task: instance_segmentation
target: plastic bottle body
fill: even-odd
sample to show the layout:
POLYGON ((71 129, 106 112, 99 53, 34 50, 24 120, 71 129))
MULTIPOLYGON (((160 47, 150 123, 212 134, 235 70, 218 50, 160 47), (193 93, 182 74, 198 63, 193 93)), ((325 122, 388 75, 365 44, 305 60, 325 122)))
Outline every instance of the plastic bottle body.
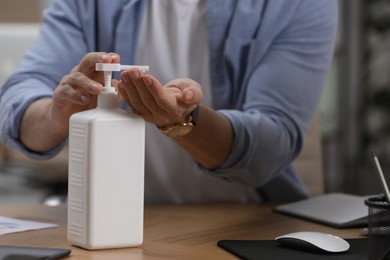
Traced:
POLYGON ((68 240, 73 244, 90 250, 97 249, 129 247, 142 245, 143 239, 144 186, 145 123, 144 119, 132 113, 117 109, 98 108, 74 114, 70 119, 69 150, 68 217, 68 240))

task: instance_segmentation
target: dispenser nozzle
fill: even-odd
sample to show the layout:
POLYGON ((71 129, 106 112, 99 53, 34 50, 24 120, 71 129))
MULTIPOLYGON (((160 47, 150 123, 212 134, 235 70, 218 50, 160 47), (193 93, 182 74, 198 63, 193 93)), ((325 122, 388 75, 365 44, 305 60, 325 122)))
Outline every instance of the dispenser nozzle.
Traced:
POLYGON ((136 68, 144 72, 149 71, 149 66, 124 65, 122 65, 118 63, 96 63, 95 68, 96 71, 103 71, 104 73, 104 83, 105 85, 103 91, 98 97, 98 107, 111 108, 115 108, 116 106, 116 97, 117 95, 114 87, 111 86, 112 74, 113 71, 130 70, 128 69, 136 68))
POLYGON ((96 63, 95 71, 116 71, 129 70, 133 68, 136 68, 144 72, 148 71, 149 70, 149 66, 145 66, 129 65, 122 65, 118 63, 96 63))
POLYGON ((122 65, 118 63, 96 63, 95 68, 96 71, 104 71, 104 75, 105 87, 106 87, 110 88, 111 86, 112 72, 114 71, 129 70, 133 68, 136 68, 144 72, 149 71, 149 66, 126 65, 122 65))

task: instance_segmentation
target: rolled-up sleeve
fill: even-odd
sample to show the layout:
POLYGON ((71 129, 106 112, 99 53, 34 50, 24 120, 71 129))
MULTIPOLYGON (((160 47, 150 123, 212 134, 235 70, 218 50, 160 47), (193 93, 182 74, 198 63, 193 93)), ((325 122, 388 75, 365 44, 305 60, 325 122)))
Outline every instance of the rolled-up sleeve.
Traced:
POLYGON ((78 17, 80 13, 79 8, 76 8, 76 1, 53 1, 52 5, 44 14, 44 21, 40 29, 40 33, 32 47, 26 54, 20 67, 6 82, 0 89, 0 134, 1 142, 9 147, 14 148, 22 152, 31 158, 40 159, 50 158, 59 152, 62 148, 66 140, 56 148, 50 151, 43 153, 38 153, 30 150, 24 146, 19 137, 19 130, 22 118, 26 110, 32 102, 42 98, 51 97, 55 89, 63 76, 69 73, 72 68, 76 65, 87 51, 87 46, 78 17))

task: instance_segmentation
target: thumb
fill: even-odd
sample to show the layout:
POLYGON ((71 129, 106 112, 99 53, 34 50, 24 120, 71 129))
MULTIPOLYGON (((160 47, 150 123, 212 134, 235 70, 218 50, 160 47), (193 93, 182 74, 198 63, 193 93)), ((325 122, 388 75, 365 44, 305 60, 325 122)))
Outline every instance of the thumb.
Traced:
POLYGON ((194 92, 190 89, 185 89, 182 93, 182 99, 184 103, 192 103, 193 100, 195 96, 194 92))
POLYGON ((183 89, 182 94, 182 102, 189 105, 201 103, 203 99, 203 94, 201 88, 197 87, 191 87, 183 89))

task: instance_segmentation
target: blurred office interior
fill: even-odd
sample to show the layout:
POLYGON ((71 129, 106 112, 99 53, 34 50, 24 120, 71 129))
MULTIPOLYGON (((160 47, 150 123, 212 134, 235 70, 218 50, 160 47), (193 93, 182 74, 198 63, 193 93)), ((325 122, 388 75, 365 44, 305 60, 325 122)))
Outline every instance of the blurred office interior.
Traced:
MULTIPOLYGON (((390 178, 390 19, 390 1, 382 0, 339 0, 340 22, 334 60, 328 76, 324 93, 319 107, 322 150, 322 162, 325 192, 344 192, 362 195, 374 194, 382 191, 369 156, 369 150, 373 150, 377 153, 385 173, 390 178)), ((52 160, 43 162, 32 161, 17 152, 8 149, 0 148, 0 203, 15 202, 41 202, 44 197, 53 193, 65 193, 67 176, 67 155, 65 151, 52 160), (21 192, 21 185, 31 186, 21 192), (22 176, 14 180, 11 176, 22 176)), ((2 0, 0 12, 0 28, 11 28, 15 25, 31 31, 32 34, 36 34, 41 20, 41 11, 51 0, 2 0)), ((12 72, 16 65, 11 60, 0 63, 0 84, 2 85, 6 75, 12 72)), ((1 42, 2 53, 10 51, 6 47, 1 42)), ((22 53, 15 56, 17 61, 22 53)))

